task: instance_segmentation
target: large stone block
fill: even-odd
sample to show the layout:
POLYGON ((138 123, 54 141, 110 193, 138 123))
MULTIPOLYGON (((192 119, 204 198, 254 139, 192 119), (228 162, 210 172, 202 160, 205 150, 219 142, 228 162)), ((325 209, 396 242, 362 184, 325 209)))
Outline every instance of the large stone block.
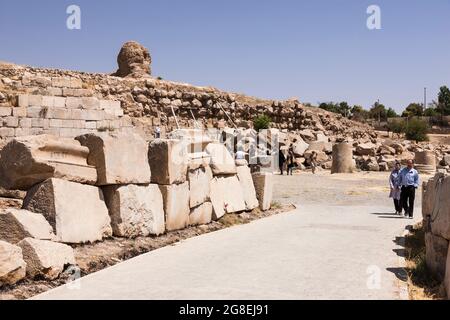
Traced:
POLYGON ((171 139, 158 139, 151 142, 149 148, 148 157, 152 174, 152 182, 161 185, 170 185, 176 183, 183 183, 186 181, 188 162, 186 145, 179 140, 171 139))
POLYGON ((261 172, 259 173, 254 173, 252 176, 259 204, 261 210, 270 210, 271 206, 273 194, 273 173, 261 172))
POLYGON ((189 220, 188 224, 191 226, 198 225, 202 225, 210 223, 212 220, 212 213, 213 209, 212 204, 211 202, 206 202, 192 209, 189 216, 189 220))
POLYGON ((103 188, 106 203, 109 210, 114 236, 132 238, 140 236, 157 235, 164 233, 165 227, 163 201, 162 195, 158 186, 153 184, 148 186, 127 185, 125 186, 108 186, 103 188))
POLYGON ((227 213, 235 213, 247 210, 245 202, 242 188, 238 179, 236 175, 232 176, 215 176, 211 182, 211 194, 210 196, 213 207, 213 220, 221 219, 220 218, 227 213))
POLYGON ((447 298, 450 299, 450 247, 449 245, 449 250, 447 254, 446 269, 445 277, 444 281, 445 289, 446 287, 447 298))
POLYGON ((441 237, 434 235, 430 232, 425 232, 426 257, 426 262, 427 266, 434 276, 440 281, 444 280, 446 269, 446 265, 447 255, 449 248, 449 241, 441 237))
POLYGON ((173 131, 169 134, 171 139, 177 139, 183 142, 186 146, 187 150, 188 164, 189 170, 193 170, 201 167, 205 167, 210 164, 211 158, 206 151, 207 145, 212 142, 211 138, 202 130, 196 129, 181 129, 173 131))
POLYGON ((80 143, 72 139, 63 139, 48 135, 43 135, 39 136, 32 136, 14 139, 3 148, 0 154, 0 182, 6 189, 16 189, 27 190, 34 185, 50 178, 58 178, 88 184, 95 184, 97 177, 97 173, 95 168, 87 164, 89 149, 80 145, 80 143))
POLYGON ((88 164, 95 166, 97 169, 98 180, 96 185, 133 184, 146 184, 150 183, 150 169, 147 156, 148 147, 146 142, 137 134, 126 133, 116 134, 99 133, 97 134, 88 134, 80 136, 76 138, 82 145, 88 147, 90 151, 88 159, 88 164))
POLYGON ((186 181, 185 183, 177 185, 159 185, 163 197, 165 217, 166 219, 166 231, 172 231, 186 228, 188 226, 190 210, 189 203, 189 185, 186 181))
POLYGON ((441 182, 445 177, 445 175, 441 173, 437 173, 436 175, 428 180, 423 182, 422 195, 422 210, 423 218, 426 219, 427 217, 432 215, 434 209, 437 202, 437 196, 439 195, 441 182))
POLYGON ((352 146, 349 144, 344 142, 344 143, 335 144, 333 147, 332 163, 331 172, 332 174, 341 173, 351 173, 354 171, 353 150, 352 146))
POLYGON ((237 166, 237 176, 239 181, 242 188, 244 199, 246 206, 246 210, 252 210, 258 207, 259 203, 256 194, 255 188, 254 186, 250 168, 247 166, 237 166))
POLYGON ((50 240, 55 239, 51 225, 46 220, 43 215, 24 210, 20 210, 11 208, 0 211, 0 240, 15 244, 28 237, 45 240, 50 240))
POLYGON ((0 288, 4 285, 11 285, 16 283, 24 278, 26 274, 26 264, 23 258, 22 253, 22 249, 19 247, 3 241, 0 241, 0 288))
POLYGON ((207 201, 209 201, 210 197, 210 182, 213 178, 212 173, 210 167, 201 167, 194 170, 190 170, 188 173, 189 188, 190 198, 190 208, 194 208, 207 201))
POLYGON ((68 243, 80 243, 93 242, 101 240, 112 235, 112 230, 110 224, 110 219, 101 189, 94 186, 83 185, 58 179, 49 179, 29 190, 23 204, 23 208, 34 212, 43 214, 52 227, 56 234, 57 241, 68 243))
POLYGON ((63 270, 66 265, 74 265, 75 263, 74 251, 70 246, 63 244, 50 241, 33 239, 34 238, 27 238, 18 243, 22 250, 23 257, 27 265, 26 270, 27 275, 33 278, 38 275, 42 276, 46 279, 51 280, 56 279, 63 270))
POLYGON ((432 209, 430 213, 431 221, 431 229, 432 233, 445 239, 450 240, 450 176, 445 176, 437 174, 434 179, 434 182, 426 186, 427 190, 426 192, 435 193, 434 197, 430 195, 430 199, 428 199, 428 194, 425 198, 425 207, 431 201, 432 205, 432 209))
POLYGON ((235 162, 232 156, 228 150, 224 145, 217 143, 211 143, 206 146, 206 151, 211 157, 211 167, 214 175, 221 175, 236 174, 236 169, 235 162))

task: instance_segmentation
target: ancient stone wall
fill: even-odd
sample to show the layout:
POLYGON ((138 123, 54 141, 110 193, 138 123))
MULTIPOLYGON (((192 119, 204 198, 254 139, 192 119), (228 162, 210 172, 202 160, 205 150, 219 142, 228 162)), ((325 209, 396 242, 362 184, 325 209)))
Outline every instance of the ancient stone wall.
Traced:
POLYGON ((425 233, 426 257, 426 262, 429 269, 436 278, 444 282, 447 292, 447 294, 450 298, 450 247, 449 245, 450 237, 450 176, 441 173, 438 173, 431 179, 423 184, 423 193, 422 212, 424 221, 425 233))
POLYGON ((160 126, 164 134, 179 127, 183 128, 201 126, 205 128, 232 126, 248 128, 252 126, 252 121, 257 115, 264 114, 270 116, 276 128, 290 130, 313 129, 333 137, 372 138, 376 135, 370 127, 318 109, 305 107, 297 101, 268 101, 225 92, 209 87, 198 87, 186 84, 159 80, 148 77, 144 78, 122 78, 100 74, 33 68, 2 64, 0 68, 0 115, 4 123, 0 136, 7 138, 24 134, 59 133, 65 137, 88 130, 116 130, 133 125, 140 128, 142 133, 148 137, 152 136, 154 127, 160 126), (20 94, 29 94, 28 104, 18 98, 20 94), (55 109, 46 114, 43 109, 55 109), (119 104, 123 111, 118 110, 119 104))
POLYGON ((41 135, 13 139, 0 151, 0 185, 6 189, 18 188, 27 192, 21 210, 10 208, 0 210, 0 287, 4 284, 13 284, 27 276, 32 280, 37 276, 55 280, 67 266, 76 264, 73 251, 69 245, 79 245, 101 241, 112 236, 126 238, 154 236, 196 225, 203 225, 219 219, 226 214, 250 212, 259 206, 263 210, 269 210, 271 206, 273 182, 266 173, 262 182, 259 174, 252 175, 246 159, 235 160, 224 145, 213 141, 201 130, 179 130, 173 134, 181 139, 156 139, 149 143, 137 134, 123 133, 98 133, 79 136, 75 139, 41 135))

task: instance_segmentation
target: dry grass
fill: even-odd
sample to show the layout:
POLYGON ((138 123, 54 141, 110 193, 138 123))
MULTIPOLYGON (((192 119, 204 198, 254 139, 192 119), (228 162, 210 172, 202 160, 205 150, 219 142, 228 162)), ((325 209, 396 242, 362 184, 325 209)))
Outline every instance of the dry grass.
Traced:
POLYGON ((442 283, 435 279, 427 267, 425 256, 425 232, 421 223, 413 227, 408 236, 407 235, 405 240, 406 256, 406 268, 408 275, 408 287, 409 295, 411 300, 436 300, 445 299, 446 297, 445 291, 442 283))

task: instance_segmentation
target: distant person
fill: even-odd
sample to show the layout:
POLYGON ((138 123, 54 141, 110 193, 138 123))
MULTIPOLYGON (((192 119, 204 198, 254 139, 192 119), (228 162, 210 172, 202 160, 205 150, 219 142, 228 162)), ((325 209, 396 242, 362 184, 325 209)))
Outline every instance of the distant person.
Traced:
POLYGON ((155 129, 155 130, 154 134, 156 139, 160 139, 161 137, 161 129, 158 125, 155 129))
POLYGON ((393 170, 390 175, 389 181, 390 187, 390 193, 389 197, 393 199, 395 208, 395 211, 396 215, 401 215, 402 211, 401 194, 401 185, 399 185, 398 177, 400 173, 401 169, 401 164, 397 161, 393 170))
POLYGON ((293 150, 290 149, 288 153, 287 162, 287 175, 293 175, 293 170, 295 166, 295 159, 293 150))
POLYGON ((286 158, 283 152, 280 147, 278 153, 279 161, 279 165, 280 173, 282 176, 284 172, 284 167, 286 160, 286 158))
POLYGON ((413 218, 414 205, 415 199, 415 192, 419 185, 419 175, 418 171, 414 167, 414 160, 408 160, 407 167, 403 168, 400 172, 398 176, 398 185, 401 186, 401 197, 400 201, 403 208, 405 217, 413 218))
POLYGON ((239 149, 236 153, 236 160, 244 160, 245 158, 246 153, 244 151, 240 150, 239 149))
POLYGON ((310 162, 313 175, 314 174, 316 173, 317 163, 317 152, 315 151, 313 151, 310 157, 310 162))

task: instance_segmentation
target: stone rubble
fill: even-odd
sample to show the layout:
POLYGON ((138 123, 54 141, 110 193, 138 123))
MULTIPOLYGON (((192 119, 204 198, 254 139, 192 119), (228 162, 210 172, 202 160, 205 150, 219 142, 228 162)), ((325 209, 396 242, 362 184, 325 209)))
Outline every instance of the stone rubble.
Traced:
POLYGON ((43 215, 34 213, 29 211, 10 208, 0 210, 0 240, 15 244, 26 238, 32 238, 44 240, 53 240, 55 236, 52 228, 43 215))
POLYGON ((64 269, 65 265, 74 265, 75 263, 74 251, 70 246, 63 244, 45 240, 39 240, 31 238, 27 238, 18 243, 18 245, 22 250, 24 259, 26 263, 26 273, 30 278, 34 278, 39 275, 40 275, 46 279, 51 280, 56 279, 64 269))
POLYGON ((13 245, 9 243, 4 241, 0 241, 0 288, 4 285, 12 285, 25 278, 26 274, 26 264, 23 259, 22 250, 19 246, 13 245))

